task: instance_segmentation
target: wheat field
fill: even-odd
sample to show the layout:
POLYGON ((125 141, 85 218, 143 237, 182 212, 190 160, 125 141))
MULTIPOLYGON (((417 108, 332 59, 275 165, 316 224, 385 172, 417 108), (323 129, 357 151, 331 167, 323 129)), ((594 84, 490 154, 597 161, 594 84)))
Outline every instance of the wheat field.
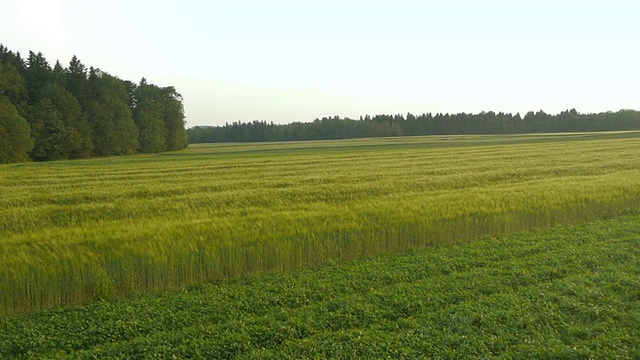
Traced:
POLYGON ((446 244, 564 224, 571 224, 637 212, 640 196, 640 132, 491 136, 437 136, 307 142, 201 145, 173 153, 45 163, 0 165, 0 314, 18 313, 130 295, 142 292, 170 290, 217 279, 278 272, 322 264, 328 260, 349 260, 373 255, 397 253, 434 244, 446 244))

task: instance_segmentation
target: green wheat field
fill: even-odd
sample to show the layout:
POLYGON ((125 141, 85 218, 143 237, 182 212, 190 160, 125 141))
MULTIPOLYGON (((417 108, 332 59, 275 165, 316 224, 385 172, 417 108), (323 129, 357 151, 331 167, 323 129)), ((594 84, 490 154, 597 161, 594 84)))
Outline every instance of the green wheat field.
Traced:
POLYGON ((45 163, 0 165, 0 356, 34 358, 175 358, 376 358, 457 357, 640 358, 640 217, 640 132, 612 132, 494 136, 436 136, 306 142, 201 145, 173 153, 45 163))

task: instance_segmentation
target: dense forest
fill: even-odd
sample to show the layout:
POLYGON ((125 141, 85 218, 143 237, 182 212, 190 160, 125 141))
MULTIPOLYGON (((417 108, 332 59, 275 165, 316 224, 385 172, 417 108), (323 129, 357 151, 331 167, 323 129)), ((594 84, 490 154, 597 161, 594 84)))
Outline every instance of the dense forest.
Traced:
POLYGON ((62 66, 58 60, 52 68, 42 53, 29 52, 27 59, 0 44, 0 164, 30 160, 39 161, 131 154, 139 152, 147 153, 181 149, 187 146, 187 136, 184 126, 184 113, 181 95, 172 87, 160 87, 149 83, 143 78, 138 84, 118 78, 93 67, 86 68, 74 55, 67 67, 62 66))
POLYGON ((580 114, 573 108, 553 116, 542 111, 527 113, 523 118, 518 114, 487 112, 476 114, 459 113, 455 114, 423 114, 418 116, 410 114, 404 115, 388 115, 364 116, 357 120, 335 116, 322 118, 309 123, 296 122, 284 125, 257 121, 246 123, 236 122, 215 127, 195 127, 188 130, 189 143, 220 142, 241 142, 303 140, 340 139, 366 137, 461 134, 500 134, 523 133, 625 130, 640 129, 640 112, 631 110, 593 114, 580 114))

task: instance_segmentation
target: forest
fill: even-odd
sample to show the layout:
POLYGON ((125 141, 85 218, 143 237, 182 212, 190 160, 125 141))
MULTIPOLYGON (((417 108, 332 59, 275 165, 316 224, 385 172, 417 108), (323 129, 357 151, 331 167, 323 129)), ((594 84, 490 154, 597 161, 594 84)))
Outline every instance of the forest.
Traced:
POLYGON ((42 53, 30 51, 27 59, 0 44, 0 164, 25 161, 43 161, 158 152, 182 149, 188 145, 184 122, 184 110, 181 96, 173 86, 161 87, 147 82, 144 78, 137 84, 117 77, 92 66, 87 68, 75 55, 66 68, 58 60, 52 67, 42 53))
POLYGON ((187 130, 190 143, 275 141, 339 139, 373 137, 429 135, 541 133, 628 130, 640 129, 640 111, 626 110, 593 114, 582 114, 572 109, 556 115, 548 114, 543 111, 529 112, 523 117, 509 113, 482 112, 477 114, 461 113, 454 114, 428 113, 416 116, 410 113, 406 115, 389 115, 361 116, 359 120, 337 117, 325 117, 308 123, 298 122, 287 124, 277 124, 261 121, 228 123, 223 126, 209 127, 194 127, 187 130))

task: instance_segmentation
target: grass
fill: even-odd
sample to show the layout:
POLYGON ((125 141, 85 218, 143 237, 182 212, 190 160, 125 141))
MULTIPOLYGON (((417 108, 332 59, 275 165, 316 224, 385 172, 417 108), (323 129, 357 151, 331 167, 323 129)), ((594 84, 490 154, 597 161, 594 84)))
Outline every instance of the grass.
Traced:
POLYGON ((465 358, 630 359, 640 357, 640 225, 640 216, 631 216, 568 227, 490 238, 459 244, 442 244, 402 255, 371 257, 346 264, 331 262, 317 268, 236 280, 223 280, 177 292, 142 296, 127 300, 107 301, 26 315, 6 317, 0 321, 0 357, 75 359, 104 358, 235 358, 246 359, 465 358))
POLYGON ((222 144, 192 147, 185 151, 163 154, 45 163, 12 164, 0 167, 0 315, 18 313, 184 287, 213 280, 289 271, 321 264, 329 260, 350 260, 369 256, 398 253, 435 244, 451 244, 487 236, 511 233, 636 213, 640 199, 639 131, 588 134, 388 138, 270 144, 222 144))

